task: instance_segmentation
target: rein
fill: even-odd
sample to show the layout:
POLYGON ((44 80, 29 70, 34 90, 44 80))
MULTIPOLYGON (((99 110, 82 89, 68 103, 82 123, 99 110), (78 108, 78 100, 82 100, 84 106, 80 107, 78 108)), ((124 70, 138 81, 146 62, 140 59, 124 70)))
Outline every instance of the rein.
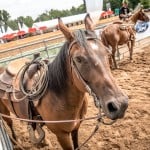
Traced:
MULTIPOLYGON (((91 120, 96 119, 100 120, 100 119, 104 120, 101 118, 105 116, 106 115, 99 115, 99 114, 95 116, 91 117, 84 118, 80 119, 70 120, 59 120, 55 121, 57 120, 52 121, 46 120, 39 120, 25 119, 17 117, 13 117, 8 115, 6 115, 2 113, 0 113, 0 116, 5 118, 9 118, 9 119, 22 121, 32 123, 46 123, 50 124, 59 123, 69 123, 81 121, 91 120)), ((101 122, 105 124, 104 121, 101 122)))

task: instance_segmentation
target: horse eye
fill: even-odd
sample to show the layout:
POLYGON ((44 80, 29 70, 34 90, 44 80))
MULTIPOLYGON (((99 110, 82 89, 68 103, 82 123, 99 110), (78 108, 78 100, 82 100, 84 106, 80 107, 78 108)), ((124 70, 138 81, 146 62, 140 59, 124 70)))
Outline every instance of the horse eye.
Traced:
POLYGON ((79 63, 83 62, 82 61, 81 57, 79 55, 77 58, 76 56, 76 61, 79 63))

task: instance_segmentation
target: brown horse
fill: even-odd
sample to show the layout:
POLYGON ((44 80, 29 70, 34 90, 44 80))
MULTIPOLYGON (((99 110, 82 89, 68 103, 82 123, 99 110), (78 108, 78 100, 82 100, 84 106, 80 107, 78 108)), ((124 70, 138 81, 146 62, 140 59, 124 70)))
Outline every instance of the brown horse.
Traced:
MULTIPOLYGON (((108 57, 108 49, 104 46, 100 40, 96 35, 93 30, 93 26, 89 21, 88 15, 85 19, 86 26, 86 30, 78 30, 72 33, 63 23, 60 19, 58 25, 60 30, 63 34, 67 40, 61 49, 59 53, 52 63, 47 64, 48 70, 48 85, 45 92, 41 94, 43 94, 38 100, 33 102, 34 108, 34 114, 39 113, 37 114, 41 116, 42 120, 56 121, 63 120, 77 120, 83 118, 86 112, 87 106, 87 98, 85 94, 91 90, 97 98, 99 105, 98 107, 101 107, 106 116, 112 120, 122 118, 124 115, 128 105, 128 98, 121 90, 117 85, 111 73, 107 57, 108 57)), ((68 150, 72 150, 78 147, 78 130, 80 126, 81 121, 74 121, 76 122, 62 123, 56 123, 50 124, 46 123, 47 127, 55 134, 59 142, 63 149, 68 150)), ((28 118, 27 108, 29 99, 26 99, 19 102, 10 102, 7 97, 4 100, 3 96, 0 101, 0 112, 9 115, 10 111, 14 113, 19 117, 28 118)), ((12 120, 4 118, 8 123, 9 126, 12 127, 12 120)), ((11 95, 12 98, 12 92, 11 95)))
POLYGON ((4 68, 2 67, 0 67, 0 75, 4 70, 4 68))
MULTIPOLYGON (((138 20, 145 21, 149 21, 149 17, 144 13, 142 9, 141 9, 138 11, 129 18, 128 22, 124 23, 124 24, 120 22, 112 24, 109 25, 105 27, 101 34, 101 39, 104 45, 108 47, 111 46, 112 50, 112 58, 114 63, 114 67, 117 68, 117 64, 115 59, 115 55, 117 48, 118 50, 118 45, 120 45, 127 44, 129 49, 130 55, 130 60, 132 60, 133 48, 135 41, 135 33, 134 26, 138 20)), ((112 65, 112 62, 111 63, 112 65)))

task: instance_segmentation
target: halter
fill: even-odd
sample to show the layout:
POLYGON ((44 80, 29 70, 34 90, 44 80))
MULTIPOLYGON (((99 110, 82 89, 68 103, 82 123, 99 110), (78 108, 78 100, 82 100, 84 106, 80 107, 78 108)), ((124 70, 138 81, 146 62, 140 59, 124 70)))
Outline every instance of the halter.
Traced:
MULTIPOLYGON (((70 53, 72 46, 76 43, 78 42, 75 40, 72 42, 71 41, 71 45, 70 43, 68 54, 70 59, 71 71, 74 70, 75 73, 77 77, 82 83, 84 86, 86 90, 89 94, 90 95, 93 97, 95 106, 98 108, 101 108, 101 106, 100 102, 97 97, 95 93, 94 93, 90 87, 84 80, 82 76, 74 62, 71 56, 70 57, 70 53)), ((88 37, 85 39, 90 40, 95 40, 93 39, 99 40, 97 37, 88 37)))
MULTIPOLYGON (((74 71, 77 77, 82 83, 84 86, 86 90, 89 94, 90 95, 93 97, 95 106, 96 106, 97 109, 98 107, 98 113, 99 119, 97 120, 99 124, 99 122, 100 122, 106 125, 111 125, 115 122, 117 121, 115 120, 114 120, 110 122, 105 122, 103 118, 103 117, 106 115, 102 114, 102 109, 101 111, 102 105, 102 103, 100 99, 98 99, 95 93, 85 81, 82 76, 80 72, 74 62, 71 56, 70 57, 70 53, 72 46, 76 43, 78 42, 75 40, 72 42, 71 43, 69 47, 68 54, 70 59, 71 71, 72 73, 72 69, 74 71)), ((99 40, 99 38, 95 37, 88 37, 85 39, 90 40, 95 40, 93 39, 99 40)), ((96 129, 95 133, 97 131, 96 129)), ((96 127, 97 129, 97 126, 96 127)))

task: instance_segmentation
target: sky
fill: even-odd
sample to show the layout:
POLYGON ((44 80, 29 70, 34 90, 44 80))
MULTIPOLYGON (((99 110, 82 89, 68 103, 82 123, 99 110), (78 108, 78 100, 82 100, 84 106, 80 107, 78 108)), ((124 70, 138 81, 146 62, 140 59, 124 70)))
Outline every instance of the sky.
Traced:
POLYGON ((20 16, 24 16, 24 17, 28 16, 32 16, 33 20, 34 19, 47 10, 49 11, 51 9, 57 9, 61 10, 66 9, 70 9, 72 6, 77 7, 82 4, 83 4, 83 0, 0 0, 0 10, 5 10, 10 14, 11 18, 11 19, 15 19, 20 16))

